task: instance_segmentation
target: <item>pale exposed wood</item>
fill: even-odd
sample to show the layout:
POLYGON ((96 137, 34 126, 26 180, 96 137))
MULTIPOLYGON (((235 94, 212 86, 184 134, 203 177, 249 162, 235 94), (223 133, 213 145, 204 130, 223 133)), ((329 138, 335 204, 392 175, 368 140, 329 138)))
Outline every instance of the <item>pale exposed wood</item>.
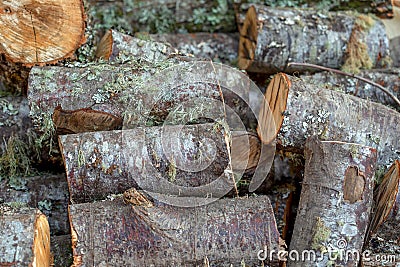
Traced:
MULTIPOLYGON (((398 156, 400 149, 400 141, 397 137, 399 132, 400 114, 394 110, 379 104, 353 96, 332 90, 321 88, 318 86, 305 82, 298 78, 284 74, 277 74, 271 82, 276 79, 279 81, 283 76, 290 81, 289 92, 286 105, 286 109, 282 116, 283 123, 277 138, 280 145, 287 148, 292 148, 303 149, 307 137, 314 135, 318 135, 322 140, 335 140, 360 144, 373 147, 378 150, 378 166, 383 167, 389 167, 398 156)), ((282 88, 282 90, 287 90, 287 88, 282 88)))
POLYGON ((0 266, 40 266, 47 267, 51 265, 50 244, 50 231, 46 216, 44 215, 37 209, 23 207, 15 208, 5 205, 0 205, 0 232, 1 236, 0 243, 0 266))
MULTIPOLYGON (((302 190, 290 247, 290 251, 298 251, 300 255, 305 251, 313 251, 318 262, 329 262, 343 266, 354 266, 358 264, 359 258, 353 257, 348 258, 344 255, 335 259, 329 258, 328 249, 341 254, 340 250, 361 252, 368 225, 373 198, 374 176, 376 164, 377 151, 373 148, 352 143, 347 143, 335 141, 319 141, 315 136, 308 139, 305 148, 305 168, 304 179, 302 183, 302 190)), ((289 261, 288 266, 315 266, 316 259, 300 259, 296 261, 289 261)))
MULTIPOLYGON (((106 264, 114 266, 202 266, 207 259, 211 266, 240 266, 242 261, 248 266, 260 266, 261 262, 257 258, 257 254, 260 249, 277 250, 279 237, 271 205, 268 198, 263 196, 244 199, 220 199, 206 206, 184 208, 162 204, 155 200, 153 207, 135 206, 124 204, 121 198, 117 198, 112 201, 107 201, 92 203, 75 204, 70 206, 71 227, 75 235, 76 239, 73 245, 75 267, 82 266, 100 266, 106 264)), ((188 203, 196 198, 187 198, 188 203)), ((266 260, 265 264, 272 264, 266 260)))
POLYGON ((288 62, 305 62, 333 68, 340 68, 345 66, 353 71, 363 68, 386 66, 389 55, 389 42, 382 22, 366 15, 351 15, 346 13, 336 12, 329 13, 321 11, 280 8, 275 8, 259 5, 243 5, 242 10, 249 6, 246 16, 239 14, 239 23, 244 23, 240 31, 241 35, 239 45, 239 67, 251 72, 274 73, 281 71, 288 72, 303 72, 308 69, 293 66, 287 67, 288 62))
POLYGON ((82 0, 64 1, 53 0, 47 1, 40 1, 26 0, 22 1, 12 0, 10 1, 3 1, 0 5, 0 52, 5 54, 7 59, 13 62, 20 62, 26 65, 31 65, 58 62, 57 61, 71 56, 74 52, 84 41, 84 30, 85 26, 83 6, 82 0))

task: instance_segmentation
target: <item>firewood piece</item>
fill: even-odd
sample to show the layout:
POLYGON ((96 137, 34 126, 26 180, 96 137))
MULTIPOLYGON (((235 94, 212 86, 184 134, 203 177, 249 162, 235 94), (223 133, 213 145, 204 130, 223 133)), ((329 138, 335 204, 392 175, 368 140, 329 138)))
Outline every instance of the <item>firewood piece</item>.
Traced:
POLYGON ((161 61, 167 59, 170 54, 179 52, 168 44, 152 41, 148 41, 141 39, 125 34, 119 32, 115 30, 109 30, 103 37, 98 45, 96 53, 96 58, 102 58, 109 61, 123 61, 125 57, 138 57, 143 58, 150 61, 161 61))
POLYGON ((64 174, 54 175, 46 174, 42 174, 37 176, 23 178, 25 188, 30 189, 25 191, 15 189, 10 187, 6 180, 0 181, 0 201, 10 203, 24 203, 30 207, 38 208, 47 216, 50 228, 50 231, 52 235, 68 234, 70 230, 69 225, 67 211, 69 198, 68 189, 68 185, 64 174))
MULTIPOLYGON (((345 76, 328 72, 321 72, 310 75, 303 75, 299 77, 307 82, 314 84, 318 84, 324 87, 335 90, 340 90, 346 93, 352 94, 362 98, 366 99, 386 105, 390 105, 396 107, 398 107, 397 103, 388 95, 383 92, 378 88, 355 78, 345 77, 345 76)), ((367 79, 368 79, 381 85, 398 98, 400 98, 400 69, 391 69, 389 70, 379 70, 363 71, 357 75, 367 79)))
MULTIPOLYGON (((347 253, 347 251, 357 251, 361 253, 369 219, 373 198, 374 176, 376 164, 377 151, 373 148, 357 144, 334 141, 319 141, 315 136, 308 139, 305 148, 305 170, 300 201, 289 251, 298 251, 301 256, 303 251, 313 251, 319 262, 329 262, 344 266, 356 266, 360 258, 342 256, 335 259, 331 256, 335 253, 347 253), (330 250, 331 254, 325 252, 330 250)), ((289 266, 312 266, 317 260, 301 258, 297 261, 289 261, 289 266)))
POLYGON ((397 159, 385 175, 381 183, 377 187, 374 193, 374 207, 371 221, 369 229, 369 234, 372 235, 377 233, 379 236, 388 240, 400 240, 400 234, 398 230, 400 219, 400 161, 397 159))
POLYGON ((163 42, 167 42, 184 54, 191 54, 196 57, 202 59, 208 59, 230 65, 234 65, 237 61, 238 41, 239 37, 236 33, 232 34, 222 33, 211 33, 199 32, 201 33, 181 34, 154 34, 150 35, 150 38, 156 41, 163 42))
POLYGON ((238 66, 250 72, 275 73, 280 71, 289 72, 303 72, 308 69, 293 66, 287 67, 288 62, 305 62, 333 68, 343 68, 354 73, 360 69, 385 66, 389 57, 389 43, 383 23, 367 15, 351 15, 339 12, 325 14, 309 10, 275 8, 259 5, 253 5, 248 8, 245 18, 243 14, 239 14, 239 19, 243 24, 240 33, 238 66))
MULTIPOLYGON (((166 205, 156 201, 154 207, 135 206, 124 204, 121 198, 117 198, 112 201, 76 204, 70 205, 69 211, 73 236, 74 266, 98 266, 104 264, 116 266, 124 266, 128 264, 136 266, 195 266, 202 265, 207 260, 211 266, 240 266, 242 261, 250 266, 261 265, 256 254, 262 249, 273 250, 277 251, 279 235, 277 230, 272 208, 268 198, 264 196, 241 199, 219 199, 205 206, 185 208, 166 205)), ((187 202, 196 201, 195 198, 188 198, 187 202)))
MULTIPOLYGON (((303 149, 307 137, 314 135, 318 135, 321 140, 335 140, 375 147, 378 151, 378 166, 386 167, 391 165, 398 156, 400 149, 400 141, 398 137, 400 120, 400 114, 394 110, 379 104, 353 96, 332 90, 330 90, 305 82, 298 78, 281 73, 274 76, 271 83, 285 79, 289 83, 282 83, 283 87, 279 90, 289 90, 287 98, 277 99, 276 101, 286 103, 286 110, 282 113, 281 118, 275 123, 278 125, 283 122, 277 137, 279 145, 299 151, 303 149)), ((269 103, 274 115, 273 107, 278 105, 269 103)))
POLYGON ((192 195, 205 197, 214 192, 229 192, 234 186, 234 179, 229 175, 225 175, 224 170, 229 168, 228 156, 229 150, 225 141, 224 130, 217 124, 198 124, 200 125, 149 127, 138 127, 130 130, 87 133, 59 136, 60 145, 64 159, 71 200, 75 203, 89 202, 104 199, 109 195, 122 193, 129 188, 138 187, 151 192, 173 195, 192 195))
POLYGON ((391 57, 393 61, 393 65, 397 67, 400 67, 400 33, 398 27, 400 23, 400 4, 396 3, 396 1, 392 1, 393 3, 393 18, 389 19, 383 19, 382 22, 384 23, 389 40, 390 44, 390 49, 391 57))
POLYGON ((0 4, 0 44, 0 53, 4 53, 7 59, 13 62, 20 62, 26 65, 31 65, 49 63, 53 63, 73 55, 74 51, 84 42, 84 33, 85 23, 83 5, 82 0, 77 0, 65 2, 54 0, 44 2, 40 2, 29 0, 22 3, 20 1, 13 0, 0 4))
POLYGON ((246 125, 250 125, 252 117, 245 102, 249 102, 249 87, 251 81, 242 73, 233 69, 226 71, 226 66, 210 62, 180 62, 172 59, 161 63, 153 63, 144 61, 134 64, 113 65, 105 64, 97 64, 79 68, 57 67, 53 66, 32 68, 29 80, 28 99, 30 103, 32 118, 35 126, 41 129, 49 127, 54 110, 59 106, 64 110, 72 111, 87 108, 107 113, 120 118, 124 117, 124 127, 163 124, 167 118, 173 119, 175 124, 188 122, 187 118, 198 119, 202 116, 216 120, 225 118, 221 94, 222 89, 224 103, 230 106, 240 117, 246 125), (195 103, 201 105, 196 109, 192 109, 190 116, 185 116, 180 119, 168 115, 179 108, 194 105, 194 101, 201 99, 195 103), (161 71, 171 66, 165 73, 161 71), (207 115, 216 115, 211 118, 207 115))
POLYGON ((2 238, 0 240, 0 266, 42 266, 44 267, 51 266, 50 243, 50 231, 46 216, 44 215, 37 209, 22 207, 11 207, 7 205, 0 205, 0 233, 2 238))

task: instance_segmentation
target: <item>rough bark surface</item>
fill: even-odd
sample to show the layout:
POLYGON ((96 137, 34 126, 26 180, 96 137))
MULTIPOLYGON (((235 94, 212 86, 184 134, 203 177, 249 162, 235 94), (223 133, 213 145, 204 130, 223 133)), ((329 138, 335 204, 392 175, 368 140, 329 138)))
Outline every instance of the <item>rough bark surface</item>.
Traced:
POLYGON ((38 209, 18 207, 13 208, 6 205, 0 205, 0 236, 2 237, 0 240, 0 266, 41 266, 46 267, 51 266, 50 243, 50 235, 49 226, 47 222, 46 216, 41 213, 38 209))
POLYGON ((5 180, 0 182, 0 202, 17 203, 24 203, 30 207, 39 209, 47 216, 50 228, 51 235, 69 234, 69 225, 67 211, 69 198, 67 181, 64 174, 57 175, 43 174, 43 175, 31 177, 23 177, 24 187, 30 190, 17 190, 9 186, 5 180))
POLYGON ((398 137, 400 120, 400 114, 394 110, 379 104, 353 96, 307 83, 298 78, 282 74, 277 74, 271 82, 275 79, 281 80, 284 75, 288 81, 289 91, 287 99, 279 100, 287 102, 286 109, 282 116, 283 124, 277 137, 278 143, 284 147, 291 148, 303 149, 307 137, 314 135, 318 135, 321 140, 335 140, 352 143, 355 143, 376 148, 378 152, 378 167, 389 167, 399 155, 400 151, 400 141, 398 137))
POLYGON ((165 205, 155 201, 153 207, 135 206, 124 204, 120 198, 110 201, 91 203, 75 204, 70 206, 71 228, 75 238, 73 242, 74 260, 74 266, 101 266, 105 264, 116 266, 193 266, 202 265, 209 261, 209 266, 240 266, 242 261, 248 266, 258 266, 262 263, 257 258, 258 250, 266 248, 270 250, 277 249, 279 236, 269 198, 260 196, 246 199, 220 199, 208 205, 204 206, 187 208, 165 205))
POLYGON ((376 149, 352 143, 346 143, 334 141, 319 141, 316 137, 308 139, 305 149, 305 171, 300 201, 293 232, 293 236, 290 246, 290 250, 298 251, 300 255, 307 250, 311 250, 315 252, 318 262, 314 259, 305 260, 301 258, 297 261, 289 261, 289 266, 327 266, 331 264, 338 264, 342 266, 356 266, 360 258, 342 256, 335 259, 331 255, 355 250, 361 254, 365 235, 367 230, 373 198, 374 176, 376 165, 376 149), (330 248, 331 256, 327 253, 323 254, 330 248))
POLYGON ((300 68, 293 66, 287 67, 288 62, 305 62, 333 68, 340 68, 347 63, 350 70, 355 71, 361 68, 367 68, 385 66, 387 62, 384 58, 389 58, 389 43, 384 26, 380 21, 364 15, 352 15, 338 12, 330 13, 320 11, 278 8, 273 8, 260 5, 248 6, 248 13, 239 15, 239 22, 244 22, 240 32, 241 36, 239 44, 239 68, 252 72, 275 73, 280 71, 289 72, 302 72, 306 71, 305 67, 300 68))
POLYGON ((250 80, 244 74, 222 65, 209 62, 182 62, 176 65, 176 59, 160 63, 151 63, 143 61, 124 65, 96 64, 81 68, 55 67, 34 67, 30 73, 28 98, 30 102, 31 114, 35 125, 41 129, 46 128, 56 107, 60 106, 64 110, 74 111, 78 109, 87 108, 107 113, 120 118, 124 118, 124 126, 129 127, 141 125, 152 125, 163 124, 166 120, 170 124, 183 124, 204 118, 209 118, 215 120, 227 118, 234 118, 229 124, 231 128, 238 123, 237 116, 230 116, 230 112, 235 112, 246 125, 250 125, 253 118, 245 102, 249 101, 250 80), (221 96, 221 90, 225 102, 233 111, 226 109, 227 115, 226 117, 221 96), (184 115, 179 114, 183 109, 184 115))
MULTIPOLYGON (((398 106, 391 97, 376 87, 355 78, 346 77, 338 74, 326 72, 319 73, 316 73, 312 75, 303 75, 299 77, 306 82, 314 84, 319 84, 329 89, 337 90, 379 103, 396 107, 400 110, 398 106)), ((357 75, 366 78, 385 87, 390 92, 398 98, 400 98, 400 69, 392 69, 388 70, 381 70, 363 71, 357 75)))
POLYGON ((2 137, 2 141, 0 143, 0 154, 4 153, 6 149, 7 140, 12 136, 17 136, 23 139, 25 138, 27 133, 33 130, 32 122, 29 116, 29 107, 27 99, 24 97, 2 97, 0 100, 0 136, 2 137))
POLYGON ((4 53, 7 59, 13 62, 20 62, 27 65, 50 63, 72 56, 74 52, 84 41, 84 36, 85 20, 82 0, 77 0, 65 2, 64 1, 52 0, 44 2, 11 0, 0 4, 0 44, 0 53, 4 53))
POLYGON ((229 149, 225 140, 223 128, 217 124, 201 124, 189 126, 139 127, 131 130, 98 132, 59 136, 60 144, 65 164, 71 200, 75 203, 89 202, 104 199, 109 195, 122 193, 132 187, 140 188, 152 192, 170 195, 197 196, 206 197, 211 195, 215 197, 212 192, 222 192, 220 198, 234 187, 234 180, 232 176, 224 173, 225 169, 229 170, 229 149))
POLYGON ((177 53, 179 52, 176 49, 167 44, 158 42, 154 42, 149 40, 140 39, 126 34, 121 33, 115 30, 109 30, 103 37, 97 47, 96 56, 98 58, 102 58, 109 61, 124 61, 124 57, 129 57, 142 58, 149 61, 159 61, 166 60, 170 54, 177 53))
POLYGON ((214 61, 229 65, 236 65, 237 60, 238 42, 239 36, 235 33, 204 33, 180 34, 156 34, 150 35, 150 38, 156 41, 170 43, 174 48, 178 49, 181 53, 194 55, 196 58, 205 59, 210 59, 214 61))

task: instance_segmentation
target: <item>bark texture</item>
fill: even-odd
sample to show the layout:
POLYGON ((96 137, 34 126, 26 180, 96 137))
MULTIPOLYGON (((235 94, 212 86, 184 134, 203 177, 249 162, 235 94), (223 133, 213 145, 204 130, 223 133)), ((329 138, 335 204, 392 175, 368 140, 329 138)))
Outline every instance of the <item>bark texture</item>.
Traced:
POLYGON ((307 83, 298 78, 284 74, 277 74, 270 83, 281 81, 283 75, 288 82, 281 85, 290 87, 288 88, 283 87, 282 90, 289 90, 287 99, 276 99, 276 101, 286 102, 286 108, 281 117, 283 122, 278 135, 277 134, 278 143, 284 147, 291 148, 303 149, 307 137, 314 135, 318 135, 321 140, 335 140, 352 143, 355 143, 376 148, 378 152, 378 166, 387 168, 398 158, 400 151, 400 141, 397 137, 399 132, 398 126, 400 123, 400 114, 394 110, 377 103, 361 99, 357 97, 331 90, 307 83))
POLYGON ((67 211, 69 198, 67 181, 64 174, 57 175, 43 174, 39 176, 29 177, 23 177, 24 186, 26 190, 17 190, 8 186, 6 179, 0 182, 0 202, 17 203, 25 203, 27 206, 40 209, 47 217, 50 228, 50 233, 53 235, 68 234, 70 230, 69 225, 67 211))
MULTIPOLYGON (((366 99, 386 105, 389 105, 400 109, 393 99, 378 88, 359 80, 355 78, 345 77, 345 76, 327 72, 322 72, 320 73, 316 73, 312 75, 302 75, 300 78, 307 82, 317 85, 323 86, 329 89, 338 90, 366 99)), ((363 71, 357 75, 363 77, 364 77, 385 87, 390 92, 398 98, 400 98, 400 69, 391 69, 389 70, 379 70, 363 71)))
POLYGON ((353 15, 338 12, 328 13, 323 11, 275 8, 259 5, 248 6, 248 13, 239 15, 239 22, 244 21, 240 31, 239 54, 239 60, 238 64, 240 68, 252 72, 275 73, 280 71, 287 72, 303 72, 307 69, 293 66, 286 67, 289 62, 306 62, 333 68, 343 68, 349 71, 356 72, 361 68, 368 68, 386 66, 389 55, 389 42, 382 22, 366 15, 353 15))
POLYGON ((240 266, 242 261, 248 266, 259 266, 260 262, 257 257, 257 252, 261 249, 277 249, 279 236, 276 226, 272 209, 268 198, 259 196, 246 199, 220 199, 206 206, 187 208, 165 205, 155 201, 152 207, 126 205, 120 198, 110 201, 91 203, 75 204, 70 206, 71 227, 73 234, 74 266, 101 266, 105 264, 116 266, 197 266, 209 261, 209 266, 240 266))
POLYGON ((41 213, 38 209, 18 207, 12 208, 5 205, 0 205, 0 233, 2 238, 0 240, 0 266, 41 266, 46 267, 51 266, 50 243, 50 235, 49 226, 47 222, 46 216, 41 213))
POLYGON ((140 39, 114 30, 109 30, 103 37, 97 47, 96 56, 98 58, 102 58, 109 61, 124 61, 124 57, 129 57, 142 58, 149 61, 159 61, 166 60, 170 54, 177 53, 179 52, 170 45, 163 43, 158 42, 154 42, 149 40, 140 39))
POLYGON ((129 188, 136 187, 151 192, 170 195, 195 196, 207 197, 208 196, 221 197, 230 191, 234 186, 234 180, 232 176, 223 172, 230 169, 229 156, 230 149, 225 141, 225 133, 223 128, 216 124, 201 124, 189 126, 139 127, 131 130, 99 132, 60 136, 60 144, 65 164, 71 200, 75 203, 89 202, 104 199, 109 195, 122 193, 129 188), (215 191, 221 195, 214 196, 215 191))
POLYGON ((7 59, 13 62, 20 62, 26 65, 53 63, 65 58, 72 56, 74 52, 84 41, 84 33, 85 25, 83 5, 82 0, 76 0, 67 2, 52 0, 46 2, 28 1, 21 2, 16 0, 4 2, 0 6, 0 42, 2 45, 0 48, 0 53, 4 53, 7 59))
POLYGON ((204 59, 208 59, 228 65, 236 65, 237 60, 238 42, 239 37, 237 33, 212 33, 198 32, 200 33, 182 34, 156 34, 150 35, 150 38, 156 41, 169 43, 175 48, 179 50, 181 53, 194 55, 197 58, 204 59))
POLYGON ((307 250, 315 252, 316 258, 306 259, 301 258, 297 261, 289 261, 289 266, 327 266, 331 264, 337 264, 343 266, 354 266, 358 264, 359 258, 342 256, 335 259, 331 256, 354 251, 361 253, 365 235, 367 230, 373 199, 374 176, 376 165, 376 149, 352 143, 346 143, 334 141, 320 141, 316 137, 308 139, 305 149, 305 171, 300 201, 293 232, 293 236, 290 246, 291 251, 296 250, 300 255, 307 250))
POLYGON ((56 67, 34 67, 30 73, 28 98, 30 103, 32 120, 38 128, 52 130, 51 117, 58 106, 65 110, 71 111, 87 108, 109 114, 124 119, 124 128, 143 125, 157 125, 166 122, 170 124, 184 124, 189 122, 230 118, 230 128, 239 123, 236 116, 229 116, 235 112, 246 125, 251 125, 253 117, 246 104, 249 100, 250 81, 244 74, 224 66, 207 62, 179 62, 173 59, 159 63, 153 63, 142 61, 124 65, 101 64, 91 65, 80 68, 56 67), (231 109, 226 108, 226 117, 223 103, 227 104, 231 109))

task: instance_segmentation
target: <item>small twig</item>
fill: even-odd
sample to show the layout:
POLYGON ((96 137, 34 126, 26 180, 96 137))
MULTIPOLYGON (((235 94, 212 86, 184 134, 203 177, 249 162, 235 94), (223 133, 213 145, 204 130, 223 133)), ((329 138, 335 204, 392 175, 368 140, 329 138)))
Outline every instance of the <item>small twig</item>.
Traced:
POLYGON ((384 87, 370 80, 357 75, 344 72, 336 69, 332 69, 330 68, 317 65, 308 63, 298 63, 292 62, 288 64, 288 65, 309 67, 318 69, 328 71, 342 75, 358 79, 373 86, 378 87, 378 88, 389 96, 400 106, 400 100, 394 95, 390 92, 384 87))

